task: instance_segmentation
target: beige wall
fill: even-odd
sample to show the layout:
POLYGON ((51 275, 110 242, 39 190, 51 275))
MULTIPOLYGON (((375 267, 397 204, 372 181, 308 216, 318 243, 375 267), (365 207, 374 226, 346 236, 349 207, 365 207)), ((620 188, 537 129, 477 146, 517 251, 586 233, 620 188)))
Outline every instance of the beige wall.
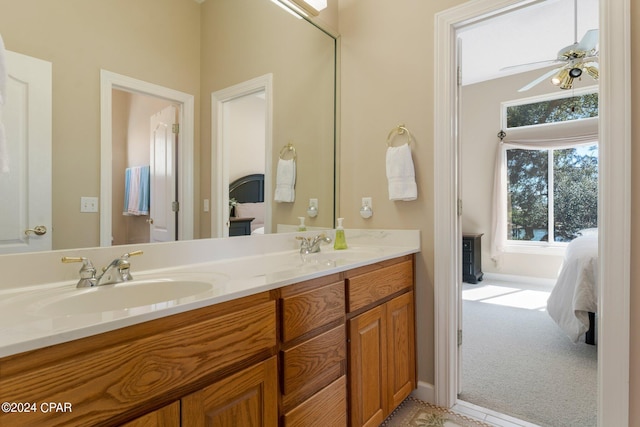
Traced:
POLYGON ((433 384, 434 380, 433 256, 434 252, 433 230, 434 222, 433 161, 434 150, 433 137, 434 96, 433 85, 434 63, 434 14, 463 2, 462 0, 432 1, 397 0, 340 0, 341 66, 341 86, 340 216, 345 217, 347 227, 360 228, 385 228, 420 229, 422 250, 418 257, 416 266, 417 292, 418 375, 420 380, 433 384), (388 196, 385 169, 386 138, 391 129, 400 123, 404 123, 416 139, 412 148, 418 191, 418 200, 409 202, 390 202, 388 196), (359 216, 361 197, 373 197, 373 216, 366 221, 359 216))
MULTIPOLYGON (((66 0, 0 0, 0 30, 7 49, 53 62, 53 220, 54 228, 53 247, 59 249, 99 245, 99 214, 79 213, 80 196, 100 196, 100 68, 196 95, 196 122, 199 114, 200 7, 196 2, 183 0, 135 0, 84 1, 66 0)), ((195 152, 199 150, 197 128, 195 152)))
POLYGON ((226 113, 229 113, 227 125, 233 130, 229 136, 231 148, 229 155, 229 182, 250 174, 265 173, 265 99, 254 95, 248 95, 227 103, 226 113))

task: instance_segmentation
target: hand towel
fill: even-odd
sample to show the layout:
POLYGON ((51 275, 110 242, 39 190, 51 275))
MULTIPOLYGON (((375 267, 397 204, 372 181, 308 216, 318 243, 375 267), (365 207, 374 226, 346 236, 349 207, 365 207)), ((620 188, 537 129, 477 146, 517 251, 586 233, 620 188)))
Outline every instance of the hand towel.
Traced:
POLYGON ((279 159, 277 167, 275 195, 274 200, 277 202, 294 202, 295 198, 296 165, 295 159, 279 159))
POLYGON ((417 199, 417 186, 415 180, 415 173, 409 144, 404 144, 397 147, 388 147, 386 155, 386 171, 388 182, 389 199, 393 201, 409 201, 417 199))
POLYGON ((149 215, 150 189, 150 170, 149 166, 140 166, 136 167, 127 168, 125 172, 125 189, 124 208, 123 210, 125 215, 149 215))
POLYGON ((5 54, 5 47, 1 34, 0 36, 0 173, 8 173, 10 170, 9 165, 8 150, 5 129, 2 114, 2 108, 5 104, 6 100, 6 88, 7 72, 5 54))

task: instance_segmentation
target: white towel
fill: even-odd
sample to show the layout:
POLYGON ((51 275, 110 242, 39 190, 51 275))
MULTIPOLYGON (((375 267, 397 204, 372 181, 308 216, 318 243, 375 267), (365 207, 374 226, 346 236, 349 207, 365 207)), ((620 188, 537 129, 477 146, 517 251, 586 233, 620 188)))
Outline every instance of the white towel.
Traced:
POLYGON ((6 101, 6 88, 7 72, 5 56, 5 47, 1 34, 0 37, 0 173, 9 173, 9 163, 7 143, 5 130, 2 115, 2 111, 6 101))
POLYGON ((286 159, 279 159, 277 167, 276 182, 275 195, 274 200, 277 202, 294 202, 295 198, 296 165, 295 159, 284 160, 286 159))
POLYGON ((417 186, 415 180, 415 173, 409 144, 404 144, 397 147, 388 147, 386 157, 386 172, 388 181, 389 199, 393 201, 399 200, 404 201, 409 201, 417 199, 417 186))

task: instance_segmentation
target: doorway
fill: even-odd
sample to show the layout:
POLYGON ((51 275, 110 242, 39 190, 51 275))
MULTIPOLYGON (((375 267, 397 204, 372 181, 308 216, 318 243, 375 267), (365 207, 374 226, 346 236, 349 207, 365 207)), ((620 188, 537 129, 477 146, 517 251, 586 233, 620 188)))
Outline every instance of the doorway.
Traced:
POLYGON ((177 232, 177 240, 191 240, 194 236, 194 163, 194 96, 168 88, 101 69, 101 171, 100 214, 100 246, 111 246, 113 239, 113 200, 114 194, 112 165, 116 156, 113 145, 113 97, 114 89, 135 94, 141 94, 164 100, 169 103, 176 106, 178 120, 181 125, 177 140, 176 158, 177 182, 177 202, 176 206, 178 222, 177 232))
MULTIPOLYGON (((600 287, 600 311, 609 315, 600 317, 598 336, 598 425, 629 425, 629 391, 627 386, 629 371, 629 302, 625 297, 629 292, 629 279, 630 169, 628 151, 630 147, 630 124, 629 65, 625 60, 630 41, 628 29, 629 1, 600 0, 600 65, 603 71, 600 80, 600 163, 601 171, 599 205, 600 213, 599 282, 609 285, 605 294, 600 287)), ((479 0, 436 14, 436 41, 435 112, 435 231, 435 303, 435 402, 448 408, 456 403, 458 379, 457 363, 458 287, 451 284, 460 283, 461 228, 457 210, 459 197, 457 185, 459 150, 456 130, 450 125, 457 122, 458 106, 458 88, 456 84, 456 59, 455 28, 532 2, 513 0, 479 0)))
POLYGON ((112 215, 112 245, 134 244, 177 240, 177 211, 173 212, 173 201, 177 200, 176 150, 179 127, 177 111, 179 107, 167 100, 138 93, 114 89, 112 100, 113 104, 112 121, 112 150, 113 154, 112 171, 113 210, 112 215))
POLYGON ((262 216, 264 233, 271 233, 272 143, 272 121, 273 111, 272 74, 267 74, 212 93, 212 132, 212 197, 214 207, 212 217, 212 236, 223 237, 229 236, 230 219, 229 198, 229 181, 253 174, 264 174, 264 202, 262 216))

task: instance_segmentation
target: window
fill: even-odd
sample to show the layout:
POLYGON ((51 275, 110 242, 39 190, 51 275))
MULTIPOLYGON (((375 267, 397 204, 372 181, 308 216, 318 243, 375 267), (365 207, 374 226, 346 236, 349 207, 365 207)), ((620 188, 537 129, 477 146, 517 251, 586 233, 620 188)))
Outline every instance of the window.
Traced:
POLYGON ((598 142, 569 142, 565 139, 556 137, 552 128, 575 120, 598 117, 598 93, 587 93, 569 97, 543 100, 505 107, 506 128, 526 128, 532 143, 509 144, 505 145, 506 177, 506 229, 506 238, 509 243, 522 242, 547 242, 551 243, 568 242, 577 237, 581 229, 597 227, 598 175, 598 142))
POLYGON ((581 229, 597 227, 598 173, 598 148, 596 143, 591 145, 560 149, 535 150, 525 149, 507 149, 507 240, 512 241, 529 241, 568 242, 576 237, 581 229))
POLYGON ((512 128, 549 123, 554 123, 596 117, 598 116, 598 93, 588 93, 588 94, 556 99, 544 100, 544 101, 515 105, 510 105, 506 107, 506 120, 507 128, 512 128))

